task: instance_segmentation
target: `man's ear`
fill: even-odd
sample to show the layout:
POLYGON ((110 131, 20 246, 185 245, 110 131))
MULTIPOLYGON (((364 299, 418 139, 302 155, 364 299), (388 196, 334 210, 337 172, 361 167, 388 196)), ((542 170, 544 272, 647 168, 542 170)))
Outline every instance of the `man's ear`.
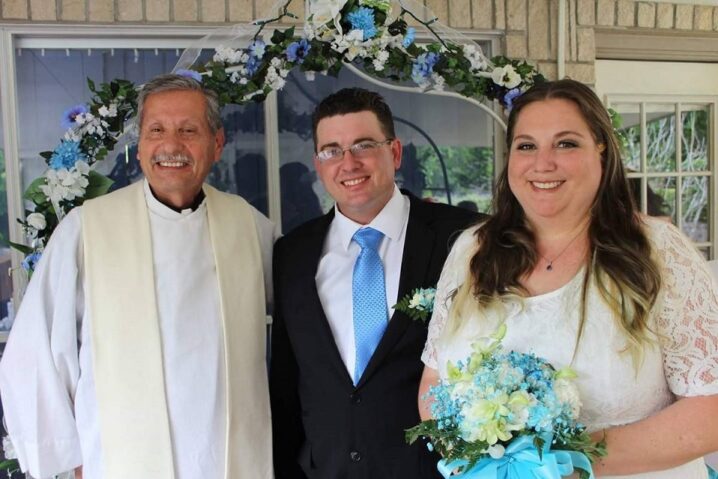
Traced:
POLYGON ((221 158, 221 157, 225 142, 225 133, 223 128, 220 128, 215 135, 215 155, 214 162, 218 162, 221 158))
POLYGON ((400 140, 397 138, 392 141, 391 145, 391 149, 393 157, 393 160, 395 171, 399 170, 401 166, 401 162, 402 158, 403 148, 400 140))

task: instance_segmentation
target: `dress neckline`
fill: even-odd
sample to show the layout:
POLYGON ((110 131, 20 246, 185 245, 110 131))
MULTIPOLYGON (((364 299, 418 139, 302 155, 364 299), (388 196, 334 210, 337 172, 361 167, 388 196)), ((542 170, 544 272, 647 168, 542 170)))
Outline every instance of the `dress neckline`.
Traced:
POLYGON ((521 299, 527 303, 535 303, 554 298, 563 294, 567 290, 576 286, 580 281, 585 273, 586 267, 584 264, 568 282, 554 290, 544 293, 538 295, 522 297, 521 299))

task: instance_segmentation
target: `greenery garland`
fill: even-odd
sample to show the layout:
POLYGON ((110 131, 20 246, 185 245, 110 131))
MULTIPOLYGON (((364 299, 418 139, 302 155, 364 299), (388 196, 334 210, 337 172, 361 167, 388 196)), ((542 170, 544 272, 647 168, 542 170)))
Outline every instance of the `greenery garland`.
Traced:
MULTIPOLYGON (((192 77, 218 94, 221 105, 262 102, 270 92, 282 89, 290 71, 298 67, 310 80, 316 73, 336 76, 344 65, 350 63, 360 67, 373 76, 393 82, 410 83, 424 89, 442 90, 448 88, 468 98, 495 100, 509 110, 514 99, 543 78, 533 66, 523 61, 497 56, 488 60, 474 42, 460 44, 441 38, 434 28, 436 20, 422 21, 401 2, 395 16, 390 0, 310 0, 310 15, 300 35, 294 26, 274 31, 269 41, 263 41, 261 34, 267 25, 293 15, 288 12, 289 0, 281 8, 278 17, 256 23, 257 29, 249 44, 240 49, 218 45, 211 61, 190 70, 175 70, 178 74, 192 77), (415 43, 415 29, 407 25, 406 17, 414 19, 434 35, 436 41, 424 44, 415 43)), ((112 184, 111 180, 93 170, 93 165, 107 156, 125 130, 126 122, 135 115, 137 107, 137 87, 127 80, 115 80, 97 86, 88 78, 88 86, 93 95, 89 105, 76 105, 63 114, 63 124, 68 130, 55 150, 40 153, 48 165, 46 173, 31 183, 23 197, 34 205, 21 223, 29 241, 28 245, 10 243, 26 255, 23 266, 31 274, 53 230, 66 213, 86 200, 106 193, 112 184)))

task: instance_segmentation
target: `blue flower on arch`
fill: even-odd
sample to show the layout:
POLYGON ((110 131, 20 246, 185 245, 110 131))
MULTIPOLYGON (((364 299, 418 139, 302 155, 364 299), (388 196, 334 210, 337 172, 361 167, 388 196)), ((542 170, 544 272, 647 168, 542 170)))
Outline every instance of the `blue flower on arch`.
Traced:
POLYGON ((69 129, 75 126, 76 117, 81 114, 89 113, 88 107, 84 104, 79 104, 70 108, 63 113, 61 122, 62 128, 69 129))
POLYGON ((70 169, 75 166, 75 163, 80 160, 84 161, 86 157, 80 148, 79 142, 75 141, 62 141, 60 145, 54 150, 49 161, 49 167, 55 170, 64 169, 70 169))
POLYGON ((286 55, 288 60, 292 62, 298 62, 299 64, 303 63, 304 59, 307 55, 311 48, 311 45, 303 37, 300 41, 291 43, 286 50, 286 55))
POLYGON ((377 33, 375 22, 374 11, 370 8, 364 7, 360 7, 347 14, 347 19, 351 24, 353 30, 361 30, 363 33, 363 40, 367 40, 374 37, 377 33))

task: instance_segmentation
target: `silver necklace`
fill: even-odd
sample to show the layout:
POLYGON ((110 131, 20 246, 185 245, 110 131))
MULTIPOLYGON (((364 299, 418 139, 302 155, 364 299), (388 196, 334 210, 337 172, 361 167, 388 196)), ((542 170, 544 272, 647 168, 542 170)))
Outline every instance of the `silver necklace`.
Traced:
POLYGON ((556 255, 551 261, 543 255, 539 253, 541 257, 547 264, 546 271, 553 271, 553 262, 562 256, 578 237, 584 232, 586 228, 582 228, 571 240, 561 251, 558 255, 556 255))

